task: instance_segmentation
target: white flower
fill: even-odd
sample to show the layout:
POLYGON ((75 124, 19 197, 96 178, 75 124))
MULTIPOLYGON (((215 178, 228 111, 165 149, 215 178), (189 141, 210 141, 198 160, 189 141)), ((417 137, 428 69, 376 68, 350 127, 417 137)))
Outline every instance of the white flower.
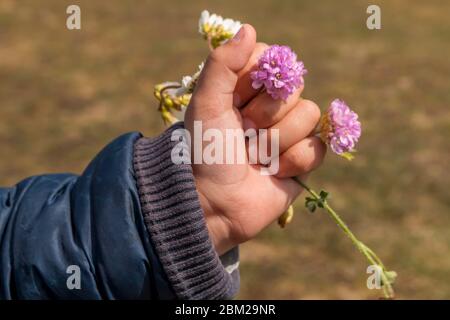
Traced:
POLYGON ((176 95, 179 96, 188 93, 192 93, 194 89, 196 83, 199 77, 204 65, 204 61, 198 66, 198 70, 194 75, 190 76, 184 76, 181 81, 181 86, 177 91, 176 95))
POLYGON ((222 19, 222 17, 218 16, 215 14, 210 15, 210 14, 207 10, 203 10, 201 14, 199 21, 199 33, 203 35, 207 35, 209 29, 213 27, 217 22, 218 18, 222 19))
POLYGON ((203 35, 205 39, 208 38, 212 41, 214 47, 224 43, 226 41, 231 38, 237 33, 241 26, 240 22, 229 18, 225 19, 219 15, 215 14, 210 14, 207 10, 203 10, 200 16, 199 23, 199 33, 203 35))
POLYGON ((191 87, 193 81, 193 77, 191 76, 184 76, 182 79, 181 83, 183 88, 187 88, 186 89, 191 87))
POLYGON ((223 26, 225 30, 227 30, 234 35, 238 32, 241 27, 241 23, 238 21, 237 21, 230 19, 225 19, 223 22, 223 26))

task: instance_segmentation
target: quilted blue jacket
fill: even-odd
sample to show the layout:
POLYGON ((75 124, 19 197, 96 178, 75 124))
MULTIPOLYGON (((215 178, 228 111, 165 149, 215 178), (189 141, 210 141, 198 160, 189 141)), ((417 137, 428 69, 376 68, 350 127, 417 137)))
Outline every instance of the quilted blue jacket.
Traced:
POLYGON ((0 299, 227 299, 234 296, 238 289, 237 248, 219 258, 210 241, 196 190, 191 166, 172 164, 170 154, 175 142, 171 141, 171 134, 176 130, 184 130, 181 123, 170 128, 157 138, 146 138, 137 133, 126 134, 113 141, 100 152, 81 175, 65 174, 53 174, 31 177, 10 188, 0 188, 0 299))

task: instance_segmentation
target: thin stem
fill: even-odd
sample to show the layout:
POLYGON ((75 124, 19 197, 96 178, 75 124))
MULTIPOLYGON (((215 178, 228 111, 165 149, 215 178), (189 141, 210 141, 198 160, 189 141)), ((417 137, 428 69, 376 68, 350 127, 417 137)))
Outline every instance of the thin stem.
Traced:
MULTIPOLYGON (((381 269, 381 276, 383 283, 383 291, 386 298, 392 298, 394 293, 393 294, 393 289, 385 273, 387 271, 380 259, 370 248, 356 238, 356 237, 343 220, 339 216, 335 210, 330 206, 326 200, 323 203, 324 208, 338 225, 351 240, 357 248, 367 259, 372 265, 378 265, 381 269)), ((297 177, 293 177, 293 181, 294 180, 313 196, 315 200, 321 200, 320 194, 318 194, 302 181, 297 177)))
POLYGON ((377 265, 378 263, 385 271, 386 269, 380 258, 371 250, 373 249, 371 249, 363 243, 361 243, 364 247, 367 252, 377 261, 377 265))
POLYGON ((212 38, 210 34, 208 34, 207 39, 208 47, 211 53, 214 49, 214 48, 212 44, 212 38))

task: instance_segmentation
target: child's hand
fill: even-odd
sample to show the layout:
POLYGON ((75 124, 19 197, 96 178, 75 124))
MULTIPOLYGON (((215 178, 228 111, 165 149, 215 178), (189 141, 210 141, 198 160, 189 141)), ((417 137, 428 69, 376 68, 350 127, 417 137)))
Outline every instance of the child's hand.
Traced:
POLYGON ((267 45, 256 42, 256 31, 249 25, 244 25, 234 39, 213 51, 210 55, 197 85, 186 114, 185 125, 194 140, 193 120, 202 121, 203 131, 210 128, 218 129, 223 132, 227 129, 246 128, 256 128, 279 129, 280 161, 278 174, 272 176, 262 175, 258 165, 242 164, 228 164, 220 165, 194 164, 193 168, 201 203, 204 210, 209 231, 217 251, 222 254, 236 245, 252 238, 282 214, 301 192, 301 187, 289 177, 298 176, 304 177, 322 162, 326 149, 319 137, 310 136, 320 119, 320 110, 315 103, 300 98, 302 87, 285 101, 273 100, 266 92, 259 93, 251 87, 250 72, 267 45))

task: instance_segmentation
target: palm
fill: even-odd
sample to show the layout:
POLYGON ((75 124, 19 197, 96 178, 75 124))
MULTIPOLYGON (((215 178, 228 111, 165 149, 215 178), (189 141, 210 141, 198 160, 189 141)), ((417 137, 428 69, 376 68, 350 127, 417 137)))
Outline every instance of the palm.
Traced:
MULTIPOLYGON (((292 190, 298 190, 298 186, 289 179, 279 179, 273 176, 262 175, 260 166, 249 164, 247 159, 246 164, 202 164, 193 166, 198 188, 201 196, 208 200, 210 208, 206 214, 216 215, 220 217, 219 221, 228 225, 232 236, 240 242, 250 239, 285 211, 292 200, 292 190)), ((242 129, 242 119, 240 111, 231 105, 231 101, 210 99, 210 105, 218 104, 210 110, 229 110, 228 112, 218 114, 211 112, 202 123, 203 131, 212 128, 221 130, 228 129, 242 129), (229 106, 222 105, 230 102, 229 106)), ((185 125, 190 126, 190 121, 195 115, 195 110, 200 109, 195 104, 197 99, 193 99, 186 117, 188 121, 185 125)), ((224 150, 227 143, 225 138, 224 150)))

